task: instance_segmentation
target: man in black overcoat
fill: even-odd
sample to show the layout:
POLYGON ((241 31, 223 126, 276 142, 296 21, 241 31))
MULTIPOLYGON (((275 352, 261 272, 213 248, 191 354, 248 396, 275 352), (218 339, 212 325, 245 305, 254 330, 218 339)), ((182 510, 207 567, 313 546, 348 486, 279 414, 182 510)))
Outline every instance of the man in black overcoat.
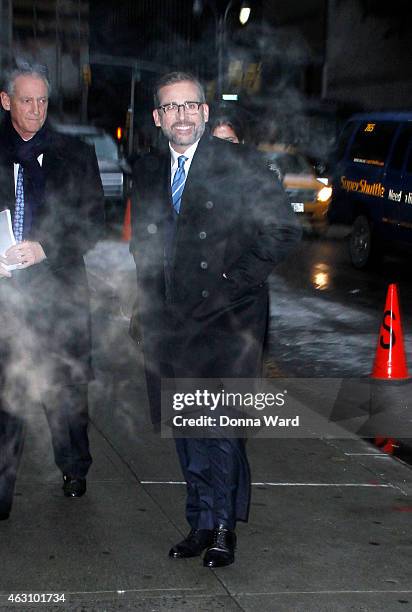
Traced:
MULTIPOLYGON (((277 263, 283 260, 299 239, 301 231, 282 188, 254 151, 209 136, 205 131, 209 111, 201 84, 190 74, 172 73, 162 78, 156 85, 153 118, 169 142, 164 151, 147 155, 135 165, 133 179, 131 250, 135 259, 137 272, 139 315, 145 361, 148 392, 152 417, 155 422, 160 420, 160 382, 162 378, 252 378, 261 376, 262 348, 267 327, 268 307, 267 277, 277 263)), ((244 440, 220 438, 176 438, 176 447, 187 486, 186 516, 191 529, 187 537, 170 549, 170 558, 184 558, 198 556, 206 549, 202 564, 208 567, 224 566, 234 562, 236 520, 247 520, 250 495, 250 478, 244 440)))
POLYGON ((24 418, 33 402, 44 405, 51 432, 55 460, 63 475, 63 488, 65 496, 76 497, 83 495, 86 489, 86 475, 92 461, 89 450, 87 389, 91 374, 91 353, 89 292, 83 256, 101 236, 104 225, 103 192, 95 153, 92 147, 75 138, 54 132, 47 123, 49 84, 44 67, 23 62, 7 74, 1 95, 1 102, 6 114, 0 128, 0 211, 9 210, 16 243, 0 255, 0 519, 7 519, 10 512, 19 459, 23 443, 24 418))

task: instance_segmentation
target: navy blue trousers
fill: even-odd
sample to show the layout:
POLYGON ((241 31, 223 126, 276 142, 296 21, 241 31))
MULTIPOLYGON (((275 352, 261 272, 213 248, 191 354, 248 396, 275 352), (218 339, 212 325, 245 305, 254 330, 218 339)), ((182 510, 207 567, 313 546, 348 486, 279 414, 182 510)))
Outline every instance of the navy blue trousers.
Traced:
POLYGON ((250 501, 250 473, 245 446, 245 440, 241 439, 209 438, 184 438, 175 440, 177 451, 183 474, 187 483, 186 516, 188 522, 191 527, 197 529, 211 529, 221 524, 228 529, 234 530, 238 520, 247 521, 250 501))

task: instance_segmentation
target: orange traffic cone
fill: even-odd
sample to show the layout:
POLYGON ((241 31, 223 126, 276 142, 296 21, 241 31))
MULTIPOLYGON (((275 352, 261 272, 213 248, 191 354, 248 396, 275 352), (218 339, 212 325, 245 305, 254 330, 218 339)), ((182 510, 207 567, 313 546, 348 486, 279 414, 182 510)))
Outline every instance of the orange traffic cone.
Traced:
POLYGON ((409 377, 405 353, 401 320, 398 297, 397 284, 389 284, 383 317, 380 330, 375 360, 371 376, 373 379, 388 380, 407 380, 409 377))
POLYGON ((397 446, 396 440, 404 434, 410 420, 408 416, 409 411, 411 379, 409 377, 405 353, 397 288, 397 284, 389 284, 383 317, 379 335, 378 344, 371 379, 369 410, 369 418, 358 432, 365 437, 374 437, 374 442, 384 453, 393 454, 397 446))
POLYGON ((122 240, 125 241, 129 242, 131 239, 131 202, 130 198, 128 198, 126 206, 122 234, 122 240))

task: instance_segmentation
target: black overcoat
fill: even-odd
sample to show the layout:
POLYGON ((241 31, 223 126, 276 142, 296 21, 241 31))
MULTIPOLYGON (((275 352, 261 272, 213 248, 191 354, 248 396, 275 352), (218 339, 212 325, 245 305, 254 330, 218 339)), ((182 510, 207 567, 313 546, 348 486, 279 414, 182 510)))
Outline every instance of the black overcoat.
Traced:
POLYGON ((267 277, 277 263, 284 259, 300 237, 301 230, 282 188, 255 151, 204 135, 200 141, 192 162, 183 194, 179 216, 174 225, 171 220, 170 169, 170 150, 149 155, 138 162, 134 169, 134 191, 132 199, 132 233, 131 250, 135 259, 137 272, 139 316, 148 377, 152 419, 159 419, 159 391, 150 387, 159 385, 158 377, 173 375, 180 378, 212 378, 255 377, 260 375, 262 350, 267 325, 268 301, 267 277), (165 284, 165 251, 171 253, 171 272, 167 295, 165 284))
MULTIPOLYGON (((22 369, 29 376, 29 368, 34 368, 34 378, 44 377, 48 384, 70 384, 87 382, 91 376, 90 354, 91 350, 89 292, 83 256, 102 235, 104 227, 104 213, 103 192, 94 148, 74 137, 57 133, 49 129, 47 150, 43 155, 42 168, 46 177, 44 200, 35 211, 29 239, 40 243, 47 257, 42 263, 14 272, 12 279, 0 279, 0 369, 20 361, 22 369)), ((9 145, 0 127, 0 211, 9 208, 13 216, 15 204, 14 169, 9 156, 9 145)))

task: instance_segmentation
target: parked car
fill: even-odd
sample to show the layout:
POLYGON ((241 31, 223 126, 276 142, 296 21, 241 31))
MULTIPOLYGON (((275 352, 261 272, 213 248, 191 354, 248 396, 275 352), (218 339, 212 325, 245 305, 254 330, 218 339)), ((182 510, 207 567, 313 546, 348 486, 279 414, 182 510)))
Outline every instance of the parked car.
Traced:
POLYGON ((284 188, 290 199, 292 208, 301 218, 304 228, 321 232, 327 227, 327 212, 332 192, 328 177, 318 177, 313 167, 307 158, 303 154, 291 147, 283 145, 271 145, 261 144, 258 148, 263 154, 268 164, 270 170, 274 171, 283 184, 284 188))
POLYGON ((130 169, 126 161, 121 157, 115 140, 105 131, 96 127, 87 125, 63 124, 54 124, 53 127, 59 132, 76 136, 95 147, 104 193, 106 206, 106 219, 110 222, 119 222, 123 221, 125 203, 128 193, 128 186, 130 169))
POLYGON ((359 269, 365 268, 379 261, 387 251, 392 250, 411 252, 412 243, 412 113, 384 113, 356 114, 349 119, 342 132, 335 156, 335 167, 333 173, 333 197, 328 215, 330 222, 350 226, 349 253, 352 264, 359 269))

